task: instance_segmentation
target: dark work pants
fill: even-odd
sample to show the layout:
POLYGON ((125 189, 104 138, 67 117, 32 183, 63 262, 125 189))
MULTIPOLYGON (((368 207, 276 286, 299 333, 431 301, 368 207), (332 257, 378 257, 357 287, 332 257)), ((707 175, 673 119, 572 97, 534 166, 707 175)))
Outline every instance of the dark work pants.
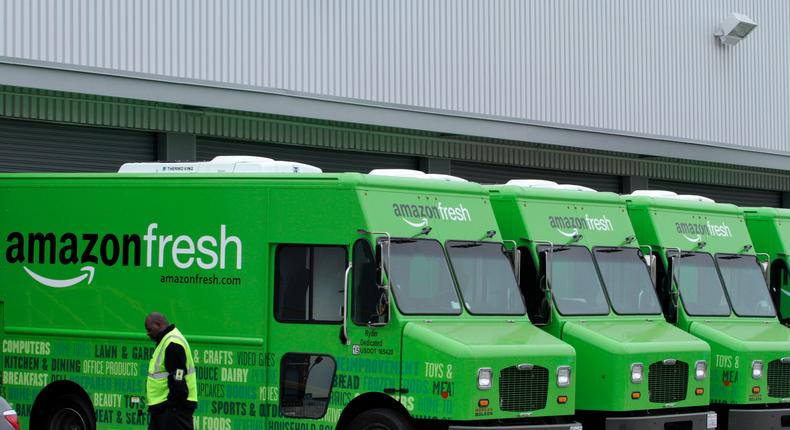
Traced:
POLYGON ((149 426, 149 430, 193 430, 193 412, 168 407, 155 413, 151 414, 149 426))

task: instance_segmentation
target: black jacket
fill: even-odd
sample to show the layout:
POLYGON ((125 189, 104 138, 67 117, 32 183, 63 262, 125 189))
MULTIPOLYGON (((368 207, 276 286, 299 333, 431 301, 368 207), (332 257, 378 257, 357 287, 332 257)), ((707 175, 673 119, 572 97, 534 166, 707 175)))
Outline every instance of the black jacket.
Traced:
MULTIPOLYGON (((185 378, 179 381, 175 379, 175 374, 177 369, 183 369, 185 375, 187 368, 186 354, 184 349, 181 345, 174 343, 170 343, 165 350, 165 370, 169 372, 168 381, 168 397, 166 402, 157 405, 149 406, 149 413, 155 413, 160 412, 169 407, 170 408, 191 411, 196 409, 197 403, 192 401, 187 400, 188 394, 188 389, 185 378)), ((160 333, 156 338, 157 346, 159 345, 163 338, 175 328, 174 323, 160 333)))

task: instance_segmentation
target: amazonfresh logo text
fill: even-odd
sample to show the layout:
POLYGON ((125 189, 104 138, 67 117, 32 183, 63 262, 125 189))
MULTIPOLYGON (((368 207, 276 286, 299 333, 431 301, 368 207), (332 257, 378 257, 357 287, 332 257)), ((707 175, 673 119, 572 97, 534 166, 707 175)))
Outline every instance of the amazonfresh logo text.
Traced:
POLYGON ((436 219, 441 220, 459 222, 471 222, 471 216, 469 210, 461 204, 455 207, 445 206, 440 202, 438 202, 434 205, 412 204, 405 204, 393 203, 393 212, 395 216, 400 217, 407 223, 415 227, 423 227, 428 225, 428 221, 436 219), (415 223, 408 219, 416 219, 421 222, 415 223))
POLYGON ((684 236, 688 241, 695 242, 701 241, 703 236, 716 237, 733 237, 730 228, 723 222, 720 224, 711 224, 709 220, 705 224, 699 223, 683 223, 681 222, 675 223, 677 232, 684 236))
POLYGON ((612 221, 608 219, 605 215, 600 218, 596 218, 590 217, 587 213, 582 217, 554 216, 548 216, 551 227, 560 230, 565 230, 572 229, 577 231, 613 231, 614 229, 612 221))
MULTIPOLYGON (((66 232, 61 234, 36 232, 32 233, 10 232, 6 239, 5 261, 10 264, 85 265, 165 267, 172 265, 179 269, 189 269, 195 266, 203 270, 233 268, 242 269, 242 242, 239 237, 228 235, 226 225, 220 225, 218 235, 205 235, 197 237, 181 234, 167 234, 159 232, 159 223, 150 223, 144 234, 110 234, 66 232)), ((94 268, 90 266, 81 268, 86 273, 74 278, 63 280, 56 280, 43 277, 25 266, 25 270, 32 278, 45 285, 60 288, 70 286, 88 278, 88 284, 93 280, 94 268)))

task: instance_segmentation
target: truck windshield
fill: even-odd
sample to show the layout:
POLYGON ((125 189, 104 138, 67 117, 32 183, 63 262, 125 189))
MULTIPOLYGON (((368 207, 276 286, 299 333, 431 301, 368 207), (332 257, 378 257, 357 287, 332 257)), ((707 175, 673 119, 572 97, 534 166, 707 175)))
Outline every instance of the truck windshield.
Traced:
POLYGON ((460 287, 465 306, 470 313, 475 314, 504 315, 524 315, 526 311, 523 299, 515 280, 512 269, 501 244, 497 243, 471 242, 452 241, 447 243, 447 250, 460 287))
MULTIPOLYGON (((549 268, 551 276, 550 283, 551 290, 558 310, 562 315, 607 315, 610 310, 597 272, 590 252, 586 247, 576 246, 568 246, 566 247, 555 247, 551 256, 551 263, 549 268)), ((548 254, 544 252, 544 258, 548 254)))
POLYGON ((614 311, 620 314, 647 314, 652 315, 661 314, 661 309, 647 267, 641 257, 640 251, 635 248, 596 248, 593 253, 614 311))
MULTIPOLYGON (((393 294, 397 305, 401 312, 405 314, 422 314, 435 315, 440 314, 456 315, 461 313, 460 302, 450 272, 447 260, 440 243, 434 240, 398 239, 391 239, 390 262, 391 268, 388 272, 393 294)), ((383 250, 386 256, 386 246, 383 250)))
POLYGON ((704 316, 730 316, 730 309, 719 277, 711 255, 706 253, 683 252, 680 258, 674 260, 677 265, 676 279, 679 289, 682 302, 686 311, 689 315, 704 316))
POLYGON ((749 255, 717 255, 716 259, 734 312, 739 316, 762 317, 772 317, 776 315, 762 271, 756 257, 749 255))

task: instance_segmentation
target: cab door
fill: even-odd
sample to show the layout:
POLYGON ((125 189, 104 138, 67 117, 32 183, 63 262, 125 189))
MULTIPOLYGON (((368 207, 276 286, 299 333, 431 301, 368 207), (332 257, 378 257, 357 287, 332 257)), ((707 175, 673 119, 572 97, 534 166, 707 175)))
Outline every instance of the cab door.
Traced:
POLYGON ((353 389, 358 386, 358 392, 376 392, 385 393, 402 402, 408 411, 411 406, 407 391, 402 386, 402 373, 416 373, 417 363, 401 363, 401 346, 402 327, 395 312, 396 307, 391 298, 390 290, 383 285, 380 266, 376 258, 370 242, 364 238, 356 241, 352 248, 352 263, 350 287, 348 298, 348 313, 346 325, 347 339, 348 367, 338 374, 342 378, 351 378, 351 383, 344 388, 353 389))

